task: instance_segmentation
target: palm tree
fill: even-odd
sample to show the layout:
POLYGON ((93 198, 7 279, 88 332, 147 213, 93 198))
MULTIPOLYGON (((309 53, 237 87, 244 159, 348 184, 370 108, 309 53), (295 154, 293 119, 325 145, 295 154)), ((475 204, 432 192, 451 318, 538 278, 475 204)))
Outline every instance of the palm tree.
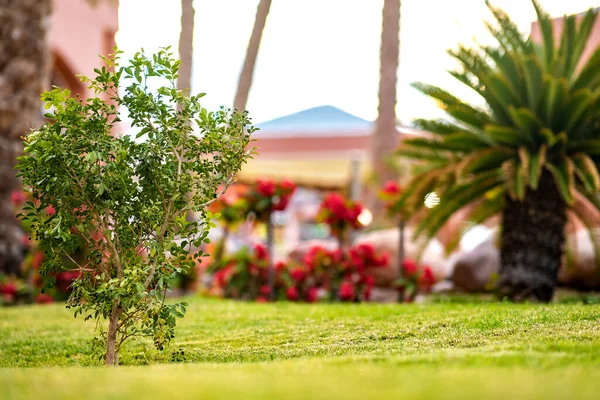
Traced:
POLYGON ((179 41, 179 47, 180 65, 179 76, 177 82, 177 86, 179 90, 186 90, 191 88, 193 57, 193 45, 194 23, 195 9, 194 11, 193 0, 182 0, 181 3, 182 12, 181 17, 181 29, 179 41))
MULTIPOLYGON (((565 17, 562 38, 556 44, 551 17, 533 0, 543 38, 539 45, 530 38, 524 38, 510 18, 502 11, 488 4, 498 24, 487 26, 497 42, 495 46, 462 47, 450 53, 463 67, 451 75, 480 95, 486 106, 482 108, 468 104, 440 88, 420 83, 413 85, 426 95, 436 100, 449 116, 449 120, 416 120, 417 127, 432 133, 431 137, 405 140, 399 149, 399 155, 418 161, 416 173, 398 205, 416 211, 423 209, 423 197, 434 190, 441 198, 441 203, 422 218, 415 233, 432 237, 455 212, 472 203, 484 199, 471 213, 471 220, 477 224, 501 212, 501 266, 498 288, 500 297, 516 300, 551 301, 564 249, 567 208, 577 214, 581 209, 575 199, 584 197, 600 210, 597 194, 600 186, 600 49, 583 65, 581 58, 597 16, 597 11, 591 10, 579 21, 573 16, 565 17)), ((579 212, 579 216, 591 229, 591 223, 579 212)), ((595 243, 600 243, 600 237, 595 237, 595 243)), ((591 235, 599 234, 590 229, 591 235)))
POLYGON ((234 108, 243 112, 246 108, 250 90, 252 83, 254 71, 262 37, 271 5, 271 0, 260 0, 256 13, 255 22, 247 48, 246 56, 241 73, 239 78, 237 90, 234 101, 234 108))
POLYGON ((21 137, 40 120, 41 112, 40 94, 45 88, 49 76, 50 56, 49 47, 46 42, 47 22, 51 12, 51 0, 5 0, 0 3, 0 44, 2 48, 0 52, 0 271, 12 273, 17 272, 22 258, 21 235, 19 225, 14 215, 10 200, 11 193, 19 185, 13 168, 21 149, 21 137))
MULTIPOLYGON (((382 15, 382 26, 380 60, 380 74, 378 115, 376 126, 371 145, 371 160, 374 176, 378 187, 382 186, 384 182, 397 179, 397 174, 390 163, 394 150, 398 143, 398 133, 396 127, 396 114, 395 109, 397 101, 397 71, 399 63, 399 48, 400 18, 401 0, 384 0, 382 15)), ((376 221, 381 221, 385 216, 385 208, 382 200, 374 193, 369 200, 369 207, 372 211, 376 221)))

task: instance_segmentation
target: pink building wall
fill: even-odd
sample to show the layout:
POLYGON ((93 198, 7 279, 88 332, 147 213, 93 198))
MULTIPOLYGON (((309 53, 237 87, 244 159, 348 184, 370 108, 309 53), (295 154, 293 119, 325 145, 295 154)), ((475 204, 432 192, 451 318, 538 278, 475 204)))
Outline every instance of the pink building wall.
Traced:
POLYGON ((54 74, 60 76, 62 83, 66 83, 73 92, 88 95, 86 89, 74 76, 75 74, 92 75, 94 69, 102 65, 99 55, 111 53, 115 44, 115 35, 118 29, 118 5, 111 1, 101 1, 96 7, 83 0, 53 0, 53 12, 49 40, 54 60, 54 74))

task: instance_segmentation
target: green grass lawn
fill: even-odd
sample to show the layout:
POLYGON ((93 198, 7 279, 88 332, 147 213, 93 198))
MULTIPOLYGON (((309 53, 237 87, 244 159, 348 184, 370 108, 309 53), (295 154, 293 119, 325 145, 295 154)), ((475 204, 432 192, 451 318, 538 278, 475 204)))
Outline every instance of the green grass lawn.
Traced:
POLYGON ((141 399, 163 396, 167 398, 326 398, 363 399, 408 396, 419 398, 513 398, 598 398, 600 391, 600 305, 565 304, 543 305, 522 305, 487 303, 408 305, 341 305, 255 304, 190 298, 188 314, 180 323, 173 348, 162 353, 144 350, 148 343, 131 343, 121 356, 122 367, 115 369, 102 367, 90 357, 88 342, 93 335, 93 323, 76 319, 61 305, 25 307, 0 309, 0 388, 0 399, 51 398, 78 399, 82 398, 141 399), (166 365, 173 351, 184 350, 183 361, 166 365))

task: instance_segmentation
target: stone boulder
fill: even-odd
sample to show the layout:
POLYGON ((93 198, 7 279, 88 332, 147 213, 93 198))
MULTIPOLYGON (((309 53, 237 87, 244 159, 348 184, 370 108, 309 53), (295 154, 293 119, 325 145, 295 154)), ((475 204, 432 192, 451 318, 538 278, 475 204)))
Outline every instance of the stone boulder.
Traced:
MULTIPOLYGON (((455 287, 471 292, 481 292, 490 290, 490 283, 499 272, 500 266, 500 253, 496 243, 498 237, 494 234, 470 251, 463 252, 457 256, 453 267, 452 278, 455 287)), ((587 231, 579 227, 575 230, 567 229, 567 254, 563 261, 563 265, 559 272, 558 280, 560 284, 571 288, 588 290, 595 289, 600 289, 600 267, 595 264, 593 243, 587 231)))
POLYGON ((489 290, 489 285, 494 275, 498 274, 500 266, 500 252, 496 245, 496 235, 492 234, 484 241, 471 250, 459 254, 456 258, 453 268, 451 279, 455 286, 463 290, 470 292, 481 292, 489 290))
POLYGON ((600 265, 596 265, 594 254, 594 249, 592 240, 586 229, 580 229, 568 235, 567 242, 567 254, 564 264, 559 273, 559 282, 569 287, 586 290, 595 289, 600 289, 600 265))

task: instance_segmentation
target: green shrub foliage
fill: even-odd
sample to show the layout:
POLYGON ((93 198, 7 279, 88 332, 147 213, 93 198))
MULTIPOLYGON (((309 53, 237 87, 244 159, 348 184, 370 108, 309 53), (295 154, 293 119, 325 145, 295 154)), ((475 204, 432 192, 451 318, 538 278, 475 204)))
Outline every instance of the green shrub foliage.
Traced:
POLYGON ((213 216, 207 208, 232 182, 236 173, 252 154, 248 147, 252 127, 246 113, 231 112, 225 108, 211 113, 202 107, 200 101, 204 94, 192 96, 175 88, 179 65, 167 48, 151 56, 139 52, 124 66, 119 65, 119 53, 105 58, 106 67, 96 70, 96 78, 82 78, 94 92, 96 96, 85 101, 72 97, 69 91, 56 88, 41 95, 52 120, 25 138, 24 156, 20 157, 18 167, 24 186, 33 196, 21 217, 31 222, 32 232, 47 255, 40 272, 47 275, 66 270, 79 270, 67 306, 86 319, 97 319, 100 334, 93 341, 105 350, 106 364, 118 364, 118 350, 129 337, 151 337, 157 349, 162 349, 173 337, 177 317, 184 317, 186 303, 166 304, 165 297, 174 277, 191 266, 203 254, 198 250, 207 237, 213 216), (127 113, 136 136, 115 134, 122 113, 127 113), (87 250, 83 262, 70 259, 70 252, 83 244, 87 250), (42 215, 49 205, 57 211, 50 219, 42 215), (109 319, 107 330, 104 320, 109 319))

